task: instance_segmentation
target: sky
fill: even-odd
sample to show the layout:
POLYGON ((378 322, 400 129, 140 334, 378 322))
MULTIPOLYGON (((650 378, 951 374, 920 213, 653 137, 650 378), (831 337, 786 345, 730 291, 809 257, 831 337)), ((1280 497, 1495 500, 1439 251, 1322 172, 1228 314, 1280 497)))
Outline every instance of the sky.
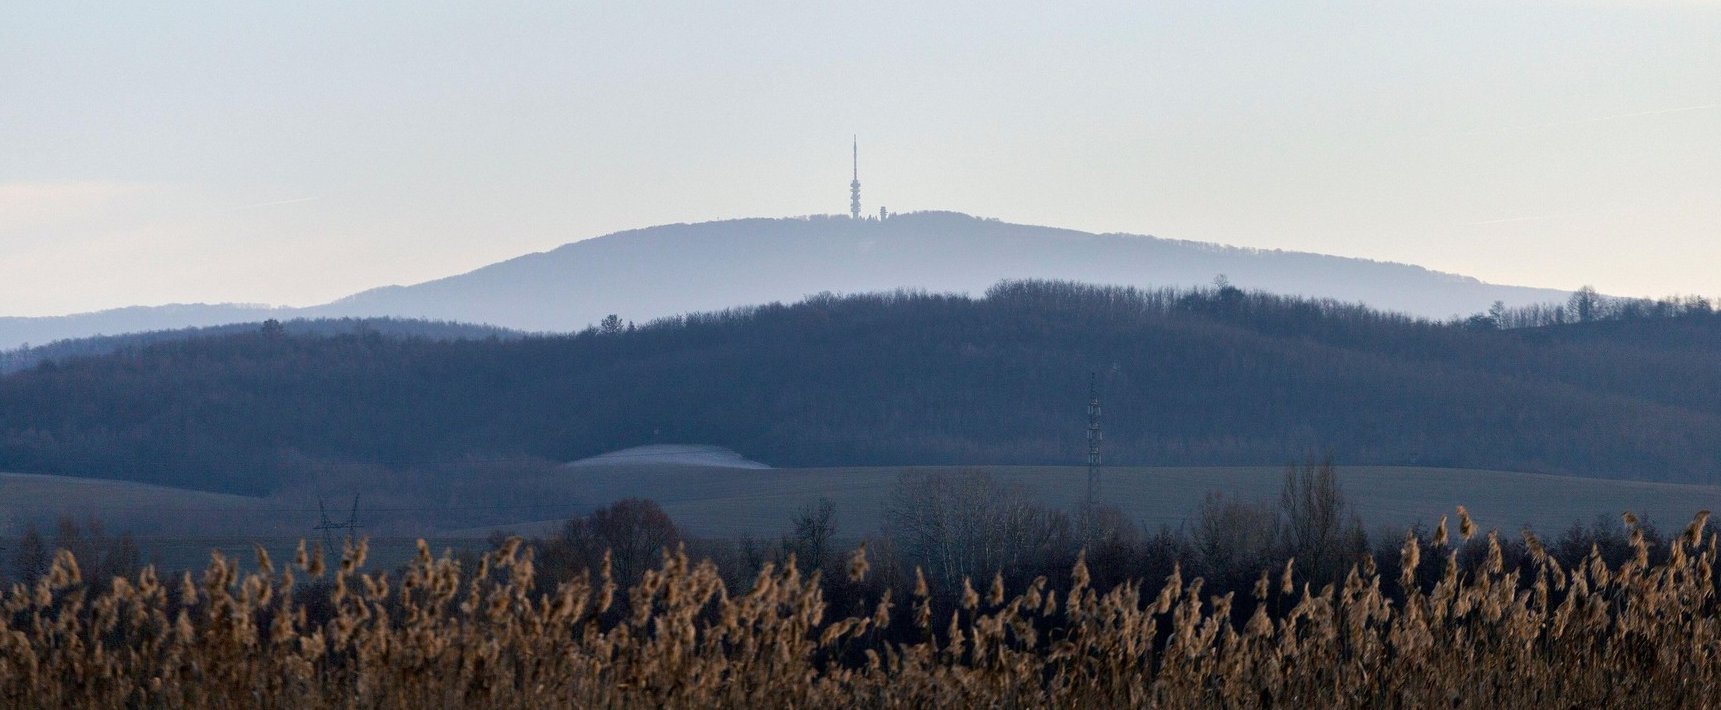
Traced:
POLYGON ((847 212, 851 135, 858 135, 865 210, 954 210, 1016 222, 1408 262, 1501 283, 1571 289, 1584 284, 1621 296, 1721 293, 1721 0, 1022 2, 473 3, 8 3, 0 30, 0 315, 48 315, 178 301, 316 305, 369 287, 420 282, 613 231, 677 222, 847 212))

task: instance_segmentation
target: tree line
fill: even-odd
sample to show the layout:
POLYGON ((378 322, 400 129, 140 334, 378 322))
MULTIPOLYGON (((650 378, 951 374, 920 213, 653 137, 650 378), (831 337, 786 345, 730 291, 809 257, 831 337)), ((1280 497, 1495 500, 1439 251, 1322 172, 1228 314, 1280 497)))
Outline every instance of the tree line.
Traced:
MULTIPOLYGON (((557 533, 525 539, 535 565, 537 592, 545 593, 570 580, 609 572, 619 586, 633 585, 675 550, 715 562, 730 588, 745 588, 764 570, 794 568, 819 580, 826 600, 839 612, 852 612, 867 600, 930 597, 940 619, 962 604, 964 595, 996 585, 1020 589, 1038 583, 1060 593, 1068 591, 1068 572, 1080 559, 1097 588, 1138 580, 1151 588, 1170 576, 1202 580, 1204 597, 1250 596, 1266 578, 1275 589, 1341 587, 1355 570, 1389 579, 1401 578, 1408 547, 1420 558, 1441 561, 1449 552, 1461 572, 1472 576, 1496 554, 1508 569, 1543 553, 1568 570, 1581 567, 1592 556, 1613 568, 1636 556, 1634 540, 1642 540, 1652 564, 1665 562, 1672 540, 1655 522, 1631 516, 1574 522, 1563 531, 1500 531, 1456 508, 1451 516, 1403 530, 1365 531, 1328 461, 1287 466, 1279 499, 1262 501, 1210 494, 1188 526, 1150 528, 1126 519, 1116 510, 1102 505, 1070 511, 1049 508, 992 478, 985 470, 905 474, 891 490, 884 527, 871 531, 843 530, 840 511, 826 499, 808 502, 775 539, 718 539, 690 537, 651 499, 627 499, 567 521, 557 533), (863 583, 850 573, 857 548, 863 550, 870 571, 863 583)), ((1418 571, 1416 584, 1432 587, 1442 574, 1436 563, 1418 571)), ((498 532, 489 543, 493 550, 510 545, 511 536, 498 532)), ((1706 537, 1717 532, 1704 514, 1695 524, 1706 537)), ((628 614, 627 600, 618 598, 616 614, 628 614)), ((1526 577, 1512 583, 1526 589, 1536 581, 1526 577)), ((907 608, 900 627, 911 627, 907 608)))
POLYGON ((981 297, 906 292, 836 296, 665 319, 630 327, 623 320, 570 335, 442 341, 364 333, 313 334, 270 329, 144 345, 104 355, 50 361, 0 379, 0 470, 114 478, 231 492, 264 493, 304 466, 363 464, 414 471, 465 460, 527 457, 563 462, 651 442, 716 444, 777 466, 1063 464, 1083 461, 1087 384, 1092 373, 1105 403, 1106 462, 1121 465, 1274 465, 1318 452, 1356 463, 1477 468, 1710 483, 1721 470, 1721 315, 1693 311, 1677 317, 1484 330, 1372 310, 1359 305, 1243 291, 1227 284, 1191 289, 1140 289, 1023 281, 1000 283, 981 297))
POLYGON ((207 338, 269 329, 297 335, 331 335, 375 333, 389 337, 440 340, 497 338, 506 339, 520 336, 517 331, 493 326, 417 319, 378 317, 374 318, 299 318, 282 321, 271 319, 263 323, 244 323, 64 339, 41 345, 26 344, 10 350, 0 350, 0 374, 14 372, 65 359, 96 356, 168 342, 207 338))
MULTIPOLYGON (((997 481, 984 469, 903 473, 887 496, 884 525, 875 530, 844 529, 841 511, 828 499, 809 500, 774 538, 713 538, 692 536, 651 499, 625 499, 567 519, 553 533, 521 540, 499 531, 484 546, 459 550, 456 557, 467 570, 479 570, 482 553, 523 543, 536 572, 534 591, 542 595, 580 577, 607 575, 623 588, 637 584, 669 555, 683 549, 693 559, 714 561, 731 589, 746 589, 763 570, 791 568, 817 579, 832 609, 849 614, 867 600, 928 597, 941 615, 962 604, 964 595, 993 584, 1020 589, 1038 583, 1060 593, 1069 591, 1069 571, 1080 559, 1095 587, 1106 588, 1132 581, 1154 583, 1172 576, 1203 580, 1203 593, 1216 599, 1231 593, 1243 598, 1270 574, 1273 586, 1321 588, 1342 584, 1355 568, 1397 579, 1408 547, 1430 560, 1453 551, 1455 564, 1471 575, 1497 554, 1508 568, 1542 553, 1571 570, 1593 556, 1613 568, 1634 557, 1640 539, 1654 565, 1666 561, 1672 538, 1653 521, 1632 516, 1575 521, 1563 531, 1500 533, 1458 508, 1451 517, 1405 529, 1365 531, 1329 460, 1286 467, 1277 499, 1252 500, 1211 493, 1187 525, 1148 527, 1103 504, 1069 510, 1049 508, 1019 489, 997 481), (862 549, 870 571, 861 582, 850 569, 862 549)), ((60 520, 48 536, 30 526, 20 537, 0 541, 0 584, 20 583, 27 589, 50 572, 56 549, 73 553, 93 590, 104 591, 112 578, 134 576, 147 564, 130 534, 110 535, 100 521, 60 520)), ((330 613, 327 583, 300 588, 300 603, 313 615, 330 613)), ((1432 587, 1441 572, 1422 569, 1417 583, 1432 587)), ((1718 532, 1704 515, 1696 524, 1707 538, 1718 532)), ((311 542, 310 553, 335 560, 341 550, 320 550, 311 542)), ((626 616, 630 600, 620 596, 614 614, 626 616)))
POLYGON ((1497 300, 1488 311, 1453 321, 1458 325, 1474 329, 1538 328, 1572 324, 1612 321, 1636 321, 1684 318, 1706 318, 1721 310, 1721 301, 1698 295, 1670 296, 1656 299, 1602 296, 1593 286, 1584 286, 1573 293, 1565 303, 1544 303, 1510 307, 1497 300))

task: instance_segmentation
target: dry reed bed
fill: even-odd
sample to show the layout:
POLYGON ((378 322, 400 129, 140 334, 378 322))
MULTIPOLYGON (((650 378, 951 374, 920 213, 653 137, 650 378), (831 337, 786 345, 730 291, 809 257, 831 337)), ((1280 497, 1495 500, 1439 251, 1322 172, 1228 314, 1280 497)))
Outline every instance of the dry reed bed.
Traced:
MULTIPOLYGON (((1366 560, 1339 585, 1313 591, 1297 583, 1294 563, 1260 577, 1251 599, 1203 598, 1203 581, 1174 574, 1155 592, 1133 583, 1096 591, 1079 561, 1067 592, 1055 592, 1043 578, 1010 597, 999 580, 965 589, 949 618, 936 618, 923 580, 908 600, 879 599, 871 615, 827 620, 818 577, 768 566, 745 593, 730 594, 713 565, 673 553, 631 589, 618 590, 607 574, 562 584, 553 594, 534 596, 532 555, 516 540, 485 556, 473 575, 421 545, 418 559, 402 574, 362 574, 362 543, 326 576, 320 556, 304 554, 277 573, 261 552, 255 574, 217 556, 201 577, 166 582, 147 569, 134 580, 114 579, 111 591, 90 598, 71 554, 60 553, 50 574, 32 587, 14 586, 0 601, 0 703, 7 707, 658 707, 1419 706, 1708 706, 1721 699, 1721 646, 1715 594, 1717 539, 1704 533, 1704 514, 1671 544, 1666 563, 1650 565, 1647 544, 1628 515, 1636 558, 1611 569, 1596 552, 1580 567, 1565 570, 1526 532, 1529 559, 1520 570, 1505 570, 1496 534, 1488 534, 1489 558, 1473 575, 1461 571, 1443 519, 1431 542, 1446 558, 1422 561, 1419 540, 1407 538, 1402 565, 1427 577, 1383 580, 1366 560), (330 620, 312 624, 292 592, 306 575, 330 580, 330 620), (896 633, 918 641, 886 640, 897 602, 908 604, 896 633)), ((864 549, 850 560, 852 578, 867 574, 864 549)), ((1475 533, 1466 515, 1460 534, 1475 533)))

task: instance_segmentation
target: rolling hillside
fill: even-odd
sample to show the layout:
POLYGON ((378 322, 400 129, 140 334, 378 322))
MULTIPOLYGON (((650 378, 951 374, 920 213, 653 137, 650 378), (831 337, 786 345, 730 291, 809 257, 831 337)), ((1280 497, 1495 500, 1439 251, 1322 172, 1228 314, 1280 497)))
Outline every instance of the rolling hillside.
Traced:
POLYGON ((638 323, 667 316, 779 301, 791 303, 813 293, 860 293, 901 288, 977 294, 1002 279, 1052 279, 1144 287, 1205 285, 1221 274, 1245 288, 1363 303, 1376 308, 1436 318, 1481 312, 1498 300, 1510 305, 1566 301, 1568 292, 1497 285, 1408 265, 1295 252, 1253 250, 1135 235, 1103 234, 1008 223, 945 212, 902 214, 883 221, 827 217, 741 220, 657 226, 586 239, 429 282, 371 289, 325 305, 288 309, 222 305, 140 307, 61 317, 0 319, 0 349, 94 335, 259 321, 266 318, 391 317, 481 323, 528 331, 565 332, 582 329, 613 313, 638 323))
MULTIPOLYGON (((99 355, 160 343, 235 334, 260 330, 263 320, 222 325, 158 330, 64 340, 0 352, 0 374, 27 369, 46 362, 99 355)), ((377 335, 388 337, 445 340, 519 337, 519 333, 491 326, 392 318, 334 318, 312 319, 295 318, 280 322, 284 333, 296 335, 377 335)))
POLYGON ((1000 222, 954 213, 931 212, 899 215, 883 221, 840 218, 754 219, 654 227, 575 242, 545 253, 527 255, 456 276, 411 286, 374 289, 313 310, 332 315, 388 314, 503 325, 526 330, 573 331, 613 313, 638 322, 684 313, 779 301, 794 302, 810 294, 875 292, 900 288, 978 294, 1003 279, 1048 279, 1146 287, 1190 286, 1210 283, 1219 273, 1250 289, 1365 303, 1376 308, 1438 318, 1486 310, 1495 299, 1511 305, 1566 300, 1566 292, 1495 285, 1406 265, 1294 252, 1252 250, 1135 235, 1103 234, 1000 222))
POLYGON ((1273 466, 1325 453, 1346 464, 1505 470, 1711 484, 1721 470, 1721 373, 1715 367, 1721 316, 1706 311, 1619 328, 1604 322, 1504 331, 1420 321, 1352 306, 1223 289, 1146 291, 1036 282, 1000 284, 984 298, 908 294, 836 297, 664 321, 639 329, 503 341, 432 341, 256 332, 164 344, 0 377, 0 467, 262 495, 319 466, 371 466, 381 475, 430 480, 444 466, 477 458, 569 461, 634 446, 690 441, 717 445, 772 466, 1053 465, 1082 461, 1088 378, 1093 372, 1105 397, 1107 462, 1122 465, 1273 466))
POLYGON ((0 472, 0 536, 18 535, 30 524, 48 530, 62 515, 80 522, 95 518, 112 530, 148 535, 209 534, 214 531, 250 529, 277 535, 287 530, 258 525, 271 519, 258 515, 269 507, 264 499, 111 480, 0 472))
POLYGON ((260 322, 270 318, 292 318, 294 309, 242 304, 173 304, 158 306, 137 306, 61 316, 22 317, 18 316, 0 316, 0 349, 13 350, 50 344, 58 341, 250 322, 260 322))

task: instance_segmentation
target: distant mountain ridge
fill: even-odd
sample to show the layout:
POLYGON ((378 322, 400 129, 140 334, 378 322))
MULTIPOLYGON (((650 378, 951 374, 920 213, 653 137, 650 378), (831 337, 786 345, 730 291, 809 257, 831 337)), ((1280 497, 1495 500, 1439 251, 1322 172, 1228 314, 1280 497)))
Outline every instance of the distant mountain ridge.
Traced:
POLYGON ((860 220, 844 217, 764 218, 667 225, 619 232, 492 264, 466 273, 412 285, 374 288, 316 307, 286 309, 217 305, 127 309, 53 318, 0 318, 0 348, 92 335, 294 317, 393 317, 480 323, 527 331, 567 332, 584 328, 613 313, 637 323, 679 314, 774 302, 793 302, 816 292, 858 293, 900 289, 977 294, 1004 279, 1052 279, 1144 287, 1209 284, 1220 273, 1243 288, 1364 303, 1379 309, 1438 319, 1483 311, 1496 300, 1511 306, 1566 300, 1565 291, 1500 285, 1403 264, 1298 252, 1268 251, 1128 234, 1102 234, 1010 223, 949 212, 923 212, 860 220))
POLYGON ((297 309, 247 304, 169 304, 158 306, 137 306, 60 316, 25 317, 19 316, 0 316, 0 349, 10 350, 31 346, 42 346, 65 340, 231 324, 295 317, 297 309))
MULTIPOLYGON (((0 351, 0 374, 16 372, 47 362, 77 357, 92 357, 162 343, 237 334, 261 329, 263 322, 254 320, 231 324, 141 331, 119 335, 105 335, 55 341, 47 344, 0 351)), ((519 332, 492 326, 409 319, 380 317, 376 318, 335 318, 278 320, 284 333, 295 335, 320 335, 373 334, 386 337, 438 340, 454 340, 490 338, 509 339, 521 337, 519 332)))

